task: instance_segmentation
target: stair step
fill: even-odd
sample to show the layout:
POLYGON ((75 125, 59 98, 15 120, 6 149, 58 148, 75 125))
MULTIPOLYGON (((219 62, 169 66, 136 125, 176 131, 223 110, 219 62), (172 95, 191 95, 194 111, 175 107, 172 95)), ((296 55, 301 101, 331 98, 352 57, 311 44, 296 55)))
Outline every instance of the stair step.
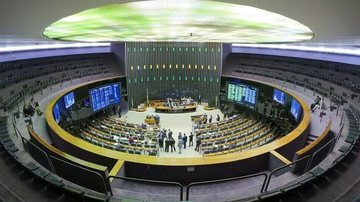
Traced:
POLYGON ((308 137, 313 137, 317 138, 318 136, 310 134, 309 133, 308 137))
POLYGON ((313 141, 317 139, 319 137, 308 137, 307 140, 309 140, 313 141))

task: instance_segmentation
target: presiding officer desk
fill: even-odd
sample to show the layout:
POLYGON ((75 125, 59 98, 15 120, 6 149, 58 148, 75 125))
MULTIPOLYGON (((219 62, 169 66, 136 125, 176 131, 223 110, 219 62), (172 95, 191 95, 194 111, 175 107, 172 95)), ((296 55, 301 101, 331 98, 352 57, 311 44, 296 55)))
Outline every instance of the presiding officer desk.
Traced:
MULTIPOLYGON (((188 104, 184 105, 179 105, 172 107, 167 106, 167 105, 166 101, 160 100, 156 101, 152 101, 150 104, 155 110, 155 112, 170 113, 180 113, 195 112, 197 107, 196 103, 192 102, 188 104)), ((178 104, 180 102, 174 102, 178 104)))

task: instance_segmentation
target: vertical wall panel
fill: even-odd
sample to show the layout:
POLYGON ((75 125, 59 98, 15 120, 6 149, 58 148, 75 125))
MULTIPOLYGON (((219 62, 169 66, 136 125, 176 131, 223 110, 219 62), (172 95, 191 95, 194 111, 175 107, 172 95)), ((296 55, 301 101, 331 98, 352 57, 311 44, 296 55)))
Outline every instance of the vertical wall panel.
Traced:
POLYGON ((147 91, 149 100, 162 99, 169 97, 176 98, 186 96, 191 96, 195 101, 201 94, 203 102, 208 102, 210 106, 215 106, 220 87, 220 77, 222 62, 222 43, 174 43, 162 42, 140 43, 132 42, 126 44, 126 63, 128 86, 128 91, 130 107, 135 107, 140 104, 145 102, 147 98, 147 91))

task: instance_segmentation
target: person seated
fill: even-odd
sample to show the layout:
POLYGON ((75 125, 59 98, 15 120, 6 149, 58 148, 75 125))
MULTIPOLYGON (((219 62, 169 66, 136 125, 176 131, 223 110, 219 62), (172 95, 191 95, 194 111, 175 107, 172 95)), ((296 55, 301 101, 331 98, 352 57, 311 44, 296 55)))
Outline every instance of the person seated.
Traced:
POLYGON ((207 122, 207 116, 205 116, 203 120, 202 124, 206 124, 207 122))
POLYGON ((232 149, 236 147, 236 145, 237 144, 233 143, 229 145, 229 149, 232 149))
POLYGON ((217 152, 219 148, 219 146, 218 145, 214 143, 212 147, 212 152, 217 152))
POLYGON ((128 138, 128 140, 130 145, 134 144, 134 138, 131 134, 128 138))

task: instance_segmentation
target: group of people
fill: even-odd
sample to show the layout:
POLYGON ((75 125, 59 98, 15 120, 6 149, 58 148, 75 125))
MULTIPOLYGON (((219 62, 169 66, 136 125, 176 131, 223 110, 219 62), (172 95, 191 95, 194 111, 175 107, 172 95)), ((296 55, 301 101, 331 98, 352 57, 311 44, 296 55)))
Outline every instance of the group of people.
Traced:
MULTIPOLYGON (((169 129, 169 130, 164 129, 159 132, 158 136, 158 140, 160 151, 170 152, 168 151, 171 150, 171 152, 176 152, 175 144, 176 142, 173 136, 173 132, 169 129)), ((188 136, 184 133, 179 132, 177 140, 177 145, 179 154, 181 154, 183 148, 185 150, 188 144, 188 147, 192 147, 194 143, 194 136, 192 132, 191 132, 189 136, 188 136)), ((200 138, 197 138, 196 142, 196 146, 195 150, 198 151, 200 150, 201 140, 200 138)))
POLYGON ((179 132, 178 138, 178 142, 179 154, 181 154, 181 149, 183 149, 181 148, 186 149, 186 145, 188 141, 188 137, 189 139, 189 147, 193 146, 193 136, 192 131, 189 136, 190 137, 186 136, 185 132, 182 136, 181 132, 179 132))
POLYGON ((313 112, 318 108, 321 108, 321 104, 319 103, 323 100, 318 96, 317 96, 313 103, 312 103, 310 108, 312 113, 313 112))
MULTIPOLYGON (((207 123, 211 124, 213 122, 213 118, 211 114, 209 118, 208 117, 206 113, 205 115, 199 116, 201 117, 197 120, 197 124, 207 124, 207 123)), ((220 117, 219 113, 216 117, 216 121, 218 122, 220 121, 220 117)))
POLYGON ((174 108, 175 107, 182 106, 186 106, 190 105, 195 102, 194 101, 191 97, 181 97, 180 99, 166 98, 166 107, 174 108))
POLYGON ((113 113, 115 116, 118 112, 119 119, 120 117, 121 119, 122 109, 120 105, 114 105, 113 108, 113 113))
POLYGON ((35 102, 33 98, 32 98, 29 103, 28 105, 24 105, 23 109, 23 113, 28 116, 33 116, 35 113, 36 112, 38 116, 42 116, 43 112, 41 110, 38 102, 35 102))
POLYGON ((154 119, 155 120, 155 124, 158 126, 160 122, 160 116, 156 114, 154 115, 146 115, 146 119, 154 119))

